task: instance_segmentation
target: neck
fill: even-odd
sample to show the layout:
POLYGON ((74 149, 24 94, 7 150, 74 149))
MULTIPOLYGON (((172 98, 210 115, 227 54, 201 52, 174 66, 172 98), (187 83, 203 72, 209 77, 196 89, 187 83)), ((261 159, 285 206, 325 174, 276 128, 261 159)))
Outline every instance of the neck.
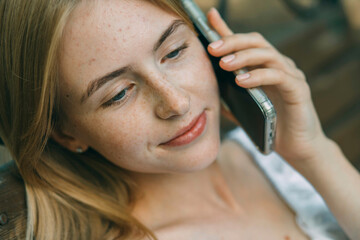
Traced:
POLYGON ((131 173, 138 185, 138 196, 133 213, 135 217, 149 226, 161 225, 161 223, 154 223, 155 215, 163 221, 168 222, 176 219, 168 219, 176 216, 177 219, 186 219, 203 214, 208 214, 212 212, 216 209, 221 211, 228 210, 232 212, 241 210, 236 202, 226 182, 220 167, 216 161, 212 165, 202 170, 191 173, 175 174, 151 174, 131 173))

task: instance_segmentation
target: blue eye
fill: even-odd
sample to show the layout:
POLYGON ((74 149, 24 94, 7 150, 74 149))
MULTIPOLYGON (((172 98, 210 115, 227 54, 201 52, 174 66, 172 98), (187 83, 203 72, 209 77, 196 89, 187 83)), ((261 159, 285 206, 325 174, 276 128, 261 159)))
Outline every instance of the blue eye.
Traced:
POLYGON ((123 90, 110 100, 113 100, 111 101, 115 102, 121 100, 126 94, 128 90, 126 87, 124 90, 123 90))
POLYGON ((133 89, 135 85, 133 84, 126 88, 125 88, 122 90, 116 95, 111 99, 105 103, 104 102, 104 107, 107 107, 115 104, 119 104, 123 102, 127 99, 129 94, 128 92, 132 90, 133 89))
POLYGON ((166 58, 170 59, 175 57, 179 55, 180 51, 179 49, 176 50, 167 55, 166 58))
POLYGON ((162 62, 163 62, 169 59, 175 59, 179 57, 181 55, 182 51, 186 49, 187 47, 188 49, 188 44, 186 43, 184 44, 180 47, 166 55, 161 61, 162 62))

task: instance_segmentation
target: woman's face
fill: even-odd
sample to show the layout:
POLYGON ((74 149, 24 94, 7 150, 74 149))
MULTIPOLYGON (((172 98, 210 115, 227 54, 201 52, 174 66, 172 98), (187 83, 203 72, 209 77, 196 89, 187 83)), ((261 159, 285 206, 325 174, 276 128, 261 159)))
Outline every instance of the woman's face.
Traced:
POLYGON ((171 14, 145 1, 107 0, 109 1, 83 1, 73 12, 65 29, 60 64, 61 79, 60 84, 61 107, 65 117, 64 132, 83 144, 93 148, 114 164, 132 171, 154 173, 187 172, 204 168, 214 161, 217 155, 219 146, 219 99, 216 79, 205 51, 194 33, 179 17, 171 14))

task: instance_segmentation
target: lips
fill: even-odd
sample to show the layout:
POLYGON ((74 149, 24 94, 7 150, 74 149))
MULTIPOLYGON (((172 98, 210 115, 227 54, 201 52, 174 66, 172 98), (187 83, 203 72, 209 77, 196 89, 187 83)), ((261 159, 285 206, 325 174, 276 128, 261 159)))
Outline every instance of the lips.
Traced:
POLYGON ((191 143, 201 135, 205 128, 207 120, 207 117, 205 111, 204 111, 196 118, 190 122, 190 124, 178 131, 172 139, 166 142, 161 144, 161 145, 165 146, 169 146, 173 147, 178 146, 182 146, 191 143))

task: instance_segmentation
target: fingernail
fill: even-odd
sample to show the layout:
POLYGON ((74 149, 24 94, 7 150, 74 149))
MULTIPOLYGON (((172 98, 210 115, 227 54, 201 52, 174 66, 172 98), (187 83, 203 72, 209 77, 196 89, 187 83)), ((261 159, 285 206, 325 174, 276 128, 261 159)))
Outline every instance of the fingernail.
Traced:
POLYGON ((212 7, 211 8, 209 11, 210 12, 215 12, 216 14, 220 15, 218 10, 216 8, 212 7))
POLYGON ((222 45, 223 45, 224 42, 222 40, 218 40, 218 41, 213 42, 209 45, 212 49, 216 49, 220 47, 222 45))
POLYGON ((239 83, 242 82, 247 79, 250 78, 250 74, 248 73, 244 73, 246 74, 241 74, 236 76, 236 79, 239 83))
POLYGON ((221 59, 222 62, 227 63, 231 61, 235 58, 235 55, 231 54, 231 55, 226 56, 221 59))

